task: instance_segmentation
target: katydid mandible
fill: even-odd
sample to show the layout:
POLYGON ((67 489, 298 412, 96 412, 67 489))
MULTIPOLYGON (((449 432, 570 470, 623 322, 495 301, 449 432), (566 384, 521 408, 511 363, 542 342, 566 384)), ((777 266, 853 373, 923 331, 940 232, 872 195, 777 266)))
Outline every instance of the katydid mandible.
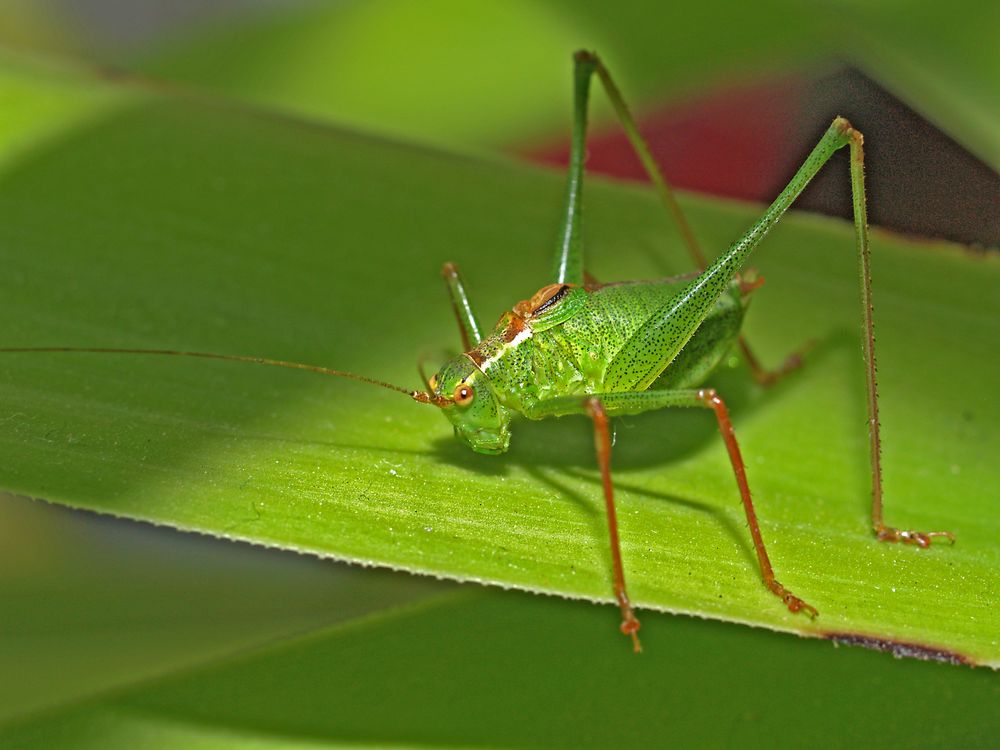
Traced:
POLYGON ((503 314, 493 331, 483 336, 456 265, 446 262, 443 273, 465 350, 425 381, 426 390, 411 390, 349 372, 259 357, 170 350, 62 347, 3 348, 0 352, 77 352, 187 356, 278 366, 355 379, 404 393, 415 401, 439 407, 454 427, 456 437, 478 453, 500 454, 509 448, 511 418, 518 414, 530 420, 580 414, 592 419, 610 538, 613 591, 622 615, 621 629, 640 652, 639 624, 629 597, 619 539, 611 469, 609 418, 671 407, 698 407, 712 410, 727 449, 765 586, 791 611, 817 617, 817 610, 783 586, 775 576, 755 512, 744 465, 725 402, 715 390, 701 386, 734 347, 740 348, 758 382, 767 386, 802 363, 799 352, 772 373, 761 368, 740 332, 749 297, 760 282, 742 272, 749 255, 834 152, 848 146, 861 294, 863 356, 866 364, 872 488, 872 525, 876 539, 928 547, 935 536, 954 540, 952 533, 902 530, 883 523, 879 425, 864 178, 863 137, 845 118, 836 117, 785 189, 749 230, 711 264, 707 264, 692 231, 606 67, 594 53, 581 51, 574 56, 574 115, 566 199, 550 283, 503 314), (590 84, 596 73, 635 151, 677 225, 698 271, 685 277, 599 284, 585 272, 581 230, 581 203, 590 84))

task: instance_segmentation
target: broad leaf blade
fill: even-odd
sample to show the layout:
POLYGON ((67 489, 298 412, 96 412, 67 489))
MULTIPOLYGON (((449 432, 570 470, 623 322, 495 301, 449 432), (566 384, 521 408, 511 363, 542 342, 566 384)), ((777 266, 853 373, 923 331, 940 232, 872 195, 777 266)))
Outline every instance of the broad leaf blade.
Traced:
MULTIPOLYGON (((689 95, 735 74, 746 79, 817 61, 830 46, 826 19, 812 9, 782 0, 759 0, 751 6, 711 0, 676 11, 672 6, 652 0, 631 0, 612 5, 566 1, 465 3, 460 0, 373 0, 293 8, 231 20, 191 38, 183 38, 127 63, 164 78, 202 87, 279 109, 375 131, 456 148, 509 146, 568 130, 565 118, 571 109, 570 68, 574 49, 596 49, 603 55, 626 90, 640 98, 689 95)), ((610 113, 601 97, 595 97, 595 106, 610 113)))
POLYGON ((440 593, 447 586, 440 582, 382 571, 362 571, 311 558, 218 541, 5 496, 0 503, 0 664, 0 724, 121 687, 218 660, 283 639, 440 593))
MULTIPOLYGON (((417 382, 412 362, 427 348, 458 342, 436 271, 444 260, 460 261, 484 319, 543 284, 562 193, 561 177, 521 166, 459 158, 228 107, 119 89, 116 110, 23 153, 0 180, 0 251, 5 256, 3 341, 9 345, 145 346, 257 354, 346 368, 404 384, 417 382)), ((927 248, 879 236, 874 247, 890 522, 958 532, 958 546, 925 551, 876 544, 867 529, 863 380, 856 337, 858 306, 850 226, 796 217, 774 232, 757 259, 769 281, 753 311, 749 334, 772 362, 812 335, 824 341, 809 367, 772 392, 760 392, 737 370, 712 380, 730 401, 771 553, 782 581, 822 610, 817 623, 787 613, 760 583, 723 448, 706 413, 664 413, 627 420, 619 427, 615 458, 629 586, 640 605, 809 633, 847 632, 909 641, 997 664, 998 519, 989 504, 995 449, 989 428, 1000 415, 990 394, 996 363, 998 263, 941 245, 927 248)), ((9 428, 0 438, 0 483, 9 490, 96 510, 355 561, 586 598, 609 599, 609 557, 588 424, 574 419, 520 426, 509 457, 474 456, 453 441, 439 413, 385 390, 299 373, 193 360, 61 355, 5 355, 1 397, 9 428)), ((654 198, 644 191, 593 183, 588 189, 587 239, 594 273, 604 279, 651 276, 684 264, 655 260, 677 243, 654 198)), ((755 210, 712 202, 689 203, 696 229, 711 247, 722 248, 751 222, 755 210)), ((34 89, 88 91, 94 83, 39 77, 34 89)))
POLYGON ((569 111, 569 54, 576 48, 595 48, 606 58, 636 109, 763 76, 799 74, 833 61, 858 66, 995 168, 1000 157, 996 124, 1000 60, 994 51, 1000 9, 991 0, 961 0, 944 8, 939 3, 865 3, 843 0, 818 6, 774 0, 743 4, 711 0, 686 7, 681 14, 670 4, 646 0, 583 4, 569 0, 469 4, 455 1, 372 0, 251 14, 209 27, 193 38, 183 37, 127 63, 163 77, 215 90, 272 107, 448 146, 510 146, 568 131, 564 119, 569 111))
POLYGON ((651 616, 646 623, 647 650, 636 658, 607 624, 612 613, 582 604, 532 597, 516 592, 478 591, 367 619, 210 668, 196 670, 49 713, 21 725, 0 730, 0 742, 19 748, 172 748, 463 747, 598 748, 632 746, 732 747, 771 748, 791 738, 809 738, 810 747, 861 747, 874 736, 891 736, 909 748, 990 747, 1000 723, 995 707, 999 691, 995 674, 909 660, 901 661, 860 649, 834 649, 830 644, 780 637, 773 633, 673 617, 651 616))

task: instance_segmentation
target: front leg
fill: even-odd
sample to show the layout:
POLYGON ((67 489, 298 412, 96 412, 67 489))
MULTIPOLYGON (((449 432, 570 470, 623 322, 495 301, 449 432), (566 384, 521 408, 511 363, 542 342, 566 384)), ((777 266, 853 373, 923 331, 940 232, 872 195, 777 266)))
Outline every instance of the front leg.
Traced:
POLYGON ((763 539, 752 500, 744 464, 725 403, 712 388, 695 390, 639 391, 601 394, 589 397, 561 397, 540 402, 530 410, 527 416, 536 418, 586 413, 594 420, 598 454, 601 467, 612 538, 612 550, 615 567, 615 591, 625 619, 622 628, 625 632, 631 610, 627 597, 617 596, 626 593, 617 535, 610 475, 610 441, 607 436, 607 416, 641 413, 667 407, 699 407, 712 409, 728 451, 764 582, 768 589, 782 600, 790 612, 803 612, 813 618, 819 614, 815 608, 793 594, 776 579, 763 539))
POLYGON ((626 588, 618 531, 617 518, 610 469, 611 443, 606 412, 598 396, 585 399, 584 406, 593 421, 595 433, 595 446, 602 477, 612 555, 614 592, 622 614, 621 632, 632 637, 634 652, 641 653, 641 646, 637 633, 641 625, 634 614, 626 588))
POLYGON ((442 276, 445 281, 462 340, 463 351, 469 351, 480 342, 482 338, 479 325, 474 314, 461 277, 457 265, 448 261, 442 268, 442 276))

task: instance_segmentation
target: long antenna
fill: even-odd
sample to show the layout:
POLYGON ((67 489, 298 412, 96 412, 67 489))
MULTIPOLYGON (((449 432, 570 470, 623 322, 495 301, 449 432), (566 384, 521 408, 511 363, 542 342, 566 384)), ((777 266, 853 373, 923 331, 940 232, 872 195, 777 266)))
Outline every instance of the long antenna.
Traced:
POLYGON ((0 348, 0 353, 79 353, 134 354, 170 356, 181 356, 241 362, 302 370, 325 375, 347 378, 385 388, 405 394, 418 402, 443 407, 453 403, 450 399, 426 392, 406 389, 383 381, 353 373, 318 366, 254 356, 157 349, 103 348, 57 347, 19 347, 15 348, 0 348))

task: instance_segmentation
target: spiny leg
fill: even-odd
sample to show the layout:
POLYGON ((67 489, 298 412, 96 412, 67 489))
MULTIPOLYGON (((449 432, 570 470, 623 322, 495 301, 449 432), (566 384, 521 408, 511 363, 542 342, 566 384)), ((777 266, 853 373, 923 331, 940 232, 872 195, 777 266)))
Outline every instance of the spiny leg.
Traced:
MULTIPOLYGON (((627 414, 636 414, 668 407, 699 407, 712 409, 714 413, 731 461, 764 583, 771 592, 778 596, 792 613, 803 612, 813 618, 819 614, 816 609, 792 593, 776 579, 763 539, 752 500, 744 464, 725 403, 711 388, 698 390, 638 391, 601 394, 584 400, 579 397, 560 397, 540 402, 530 410, 528 416, 532 418, 587 413, 594 419, 598 448, 598 456, 602 463, 602 475, 608 506, 609 519, 613 518, 613 501, 611 497, 610 469, 605 467, 598 427, 598 417, 594 415, 595 403, 599 408, 607 442, 606 417, 627 414)), ((625 620, 622 627, 624 631, 631 611, 627 598, 619 600, 625 620)), ((616 560, 616 595, 619 591, 617 574, 621 571, 620 552, 616 560)), ((617 535, 612 524, 612 538, 613 554, 617 548, 617 535)), ((610 442, 603 451, 610 457, 610 442)), ((622 577, 620 590, 624 595, 624 581, 622 577)))
POLYGON ((859 264, 863 326, 863 353, 866 365, 867 391, 867 406, 869 427, 872 480, 872 527, 879 541, 901 542, 927 549, 934 537, 944 537, 954 543, 955 535, 948 531, 937 531, 925 532, 899 529, 884 524, 880 431, 872 297, 870 267, 870 256, 864 174, 863 135, 842 118, 837 118, 835 125, 839 124, 848 140, 850 148, 850 167, 853 209, 859 264))
POLYGON ((846 120, 838 119, 830 127, 785 188, 750 229, 683 289, 664 303, 620 349, 608 366, 603 385, 607 391, 643 390, 649 387, 675 358, 730 285, 732 280, 743 268, 750 254, 785 213, 799 194, 834 153, 849 142, 844 130, 848 125, 846 120))
POLYGON ((593 421, 595 433, 595 447, 602 477, 612 556, 614 593, 622 614, 621 632, 632 637, 634 652, 641 653, 641 646, 637 633, 640 628, 640 624, 634 613, 627 593, 620 547, 617 519, 610 469, 611 443, 607 417, 599 398, 591 398, 586 400, 586 409, 593 421))
POLYGON ((610 73, 596 54, 592 52, 581 51, 576 54, 577 65, 581 65, 582 60, 590 61, 594 66, 600 80, 632 147, 651 181, 655 186, 661 201, 676 223, 689 253, 697 267, 701 270, 708 264, 687 219, 677 201, 673 190, 653 157, 648 145, 639 130, 634 118, 610 73))
MULTIPOLYGON (((639 130, 634 118, 610 73, 596 54, 591 52, 578 52, 576 58, 578 67, 583 60, 592 64, 615 111, 632 147, 660 197, 661 201, 676 223, 689 254, 699 271, 707 266, 707 262, 693 231, 675 196, 673 189, 663 174, 639 130)), ((756 382, 765 387, 773 385, 786 375, 801 366, 804 356, 813 347, 813 342, 808 342, 788 356, 780 366, 774 369, 766 369, 752 350, 745 336, 741 334, 738 339, 738 345, 756 382)))
POLYGON ((578 51, 574 56, 574 109, 571 136, 571 145, 563 220, 561 224, 553 267, 552 277, 554 282, 581 285, 585 283, 584 259, 581 234, 582 194, 587 131, 590 84, 593 73, 597 73, 632 144, 651 179, 656 185, 661 199, 679 226, 689 251, 699 268, 705 268, 706 261, 670 187, 657 166, 610 74, 594 52, 578 51))
POLYGON ((563 217, 558 238, 551 279, 556 283, 580 285, 584 284, 584 263, 581 233, 582 194, 584 163, 586 155, 586 138, 590 81, 594 68, 593 61, 582 59, 579 53, 575 56, 574 79, 574 109, 571 138, 571 149, 563 217))

